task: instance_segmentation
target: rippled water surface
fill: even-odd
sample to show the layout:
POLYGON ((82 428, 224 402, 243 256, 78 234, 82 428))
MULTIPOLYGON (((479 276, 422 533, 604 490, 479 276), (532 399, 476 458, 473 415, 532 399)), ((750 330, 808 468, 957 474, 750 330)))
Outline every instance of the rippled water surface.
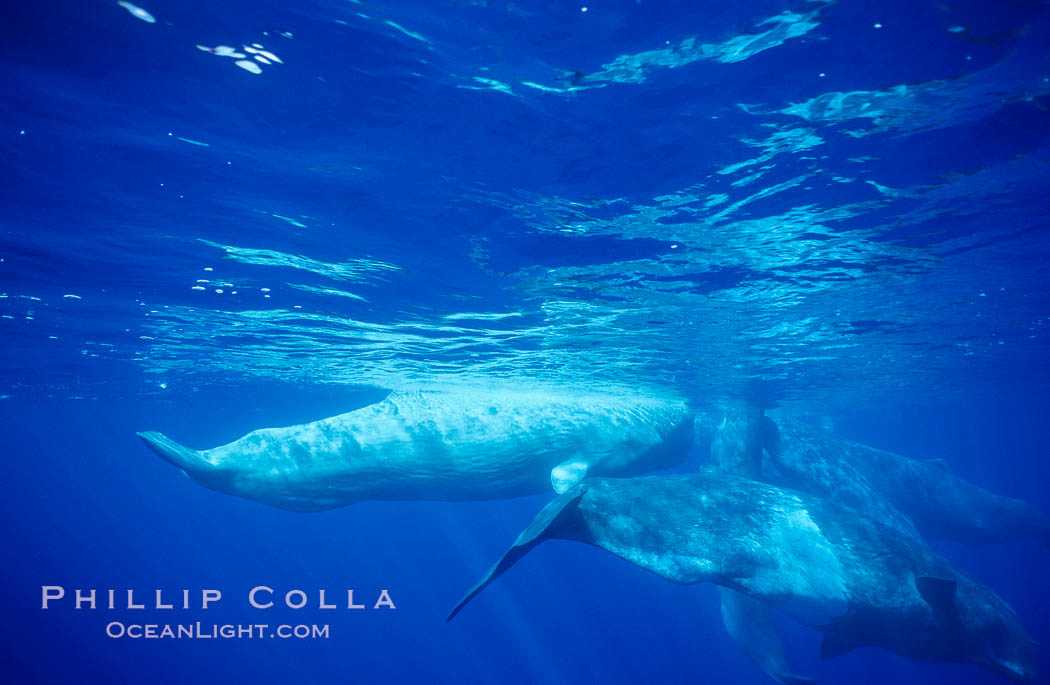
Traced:
POLYGON ((41 388, 57 396, 101 397, 112 391, 112 374, 138 379, 141 394, 261 376, 300 384, 345 383, 399 387, 494 376, 589 384, 642 384, 688 397, 761 390, 784 401, 864 401, 915 393, 930 397, 1044 383, 1048 316, 1046 218, 1050 19, 1043 3, 941 5, 759 2, 717 6, 639 2, 594 5, 493 2, 369 4, 342 2, 263 5, 169 3, 143 9, 100 2, 55 9, 15 6, 4 103, 6 145, 0 307, 4 350, 0 389, 12 397, 41 388))

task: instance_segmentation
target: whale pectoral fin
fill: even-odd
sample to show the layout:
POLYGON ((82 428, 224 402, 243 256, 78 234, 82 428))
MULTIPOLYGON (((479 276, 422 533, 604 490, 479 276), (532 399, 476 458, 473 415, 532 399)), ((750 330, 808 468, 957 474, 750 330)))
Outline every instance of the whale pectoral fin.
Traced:
POLYGON ((846 653, 860 645, 856 642, 841 636, 833 634, 825 634, 821 647, 820 658, 823 660, 829 660, 846 653))
POLYGON ((915 577, 916 588, 929 605, 942 614, 949 615, 955 614, 957 610, 954 602, 957 586, 956 580, 927 577, 915 577))
POLYGON ((586 477, 589 468, 589 464, 581 460, 569 460, 554 467, 551 472, 551 483, 556 493, 561 494, 566 492, 586 477))
POLYGON ((729 588, 719 587, 723 623, 728 633, 741 650, 774 680, 785 685, 804 685, 817 682, 816 679, 798 675, 791 671, 784 656, 784 651, 780 638, 773 625, 770 610, 768 606, 749 596, 729 588))
POLYGON ((511 547, 464 596, 451 611, 446 619, 446 623, 452 620, 466 604, 534 547, 543 541, 551 528, 562 516, 575 509, 579 500, 586 491, 587 485, 582 484, 560 495, 546 505, 529 525, 517 538, 511 547))
POLYGON ((760 432, 760 437, 763 447, 771 458, 775 458, 779 455, 780 437, 779 427, 773 419, 768 416, 764 415, 761 417, 760 432))

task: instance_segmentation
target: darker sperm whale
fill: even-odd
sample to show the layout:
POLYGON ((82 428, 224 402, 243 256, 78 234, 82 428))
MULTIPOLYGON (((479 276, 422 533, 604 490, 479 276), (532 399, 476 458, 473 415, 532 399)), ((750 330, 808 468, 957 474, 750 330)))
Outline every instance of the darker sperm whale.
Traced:
MULTIPOLYGON (((894 529, 898 534, 922 544, 923 536, 947 538, 977 544, 1028 536, 1046 538, 1046 517, 1025 502, 993 494, 952 474, 945 463, 915 460, 855 443, 796 420, 780 417, 775 423, 756 405, 745 402, 728 402, 721 408, 697 412, 697 431, 701 443, 709 444, 712 466, 726 473, 800 489, 844 504, 894 529)), ((782 683, 799 682, 787 666, 780 641, 773 628, 768 608, 731 590, 721 588, 722 614, 728 632, 749 656, 773 678, 782 683)))
POLYGON ((843 439, 797 420, 778 419, 767 437, 769 453, 778 470, 792 487, 816 493, 836 493, 846 504, 848 498, 858 497, 857 507, 865 507, 871 498, 855 484, 869 487, 882 494, 894 508, 906 515, 923 537, 953 540, 970 544, 991 544, 1024 537, 1034 537, 1050 545, 1050 518, 1025 501, 990 492, 954 474, 944 461, 913 459, 843 439))
POLYGON ((848 508, 818 497, 727 475, 707 473, 625 479, 587 479, 548 504, 502 557, 450 612, 449 621, 474 597, 534 547, 550 537, 592 544, 669 580, 685 584, 709 582, 743 593, 825 634, 821 655, 828 659, 862 645, 877 646, 917 661, 972 663, 1018 681, 1034 677, 1032 644, 1010 607, 994 593, 915 540, 848 508))
POLYGON ((992 493, 954 474, 946 463, 939 460, 918 460, 861 444, 782 415, 774 420, 762 415, 760 427, 751 432, 725 429, 727 420, 732 425, 741 423, 740 413, 753 413, 753 409, 732 408, 697 411, 696 426, 699 443, 718 449, 717 440, 731 445, 722 449, 734 453, 748 453, 747 467, 760 469, 754 478, 833 499, 906 532, 932 539, 946 539, 971 544, 990 544, 1032 536, 1050 545, 1050 519, 1033 506, 1021 500, 992 493), (754 446, 756 437, 767 458, 754 446))

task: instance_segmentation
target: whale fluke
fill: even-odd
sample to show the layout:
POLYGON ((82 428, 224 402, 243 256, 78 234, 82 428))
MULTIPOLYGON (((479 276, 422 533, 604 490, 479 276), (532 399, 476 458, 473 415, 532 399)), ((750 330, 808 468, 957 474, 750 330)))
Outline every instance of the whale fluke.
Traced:
POLYGON ((140 438, 154 451, 170 463, 190 475, 212 466, 203 456, 201 452, 183 446, 158 432, 149 431, 136 433, 140 438))
POLYGON ((464 596, 451 611, 446 619, 446 624, 457 615, 467 603, 538 544, 548 537, 546 534, 550 528, 568 508, 576 504, 586 491, 587 486, 581 483, 572 489, 560 495, 546 505, 527 528, 521 533, 509 549, 464 596))

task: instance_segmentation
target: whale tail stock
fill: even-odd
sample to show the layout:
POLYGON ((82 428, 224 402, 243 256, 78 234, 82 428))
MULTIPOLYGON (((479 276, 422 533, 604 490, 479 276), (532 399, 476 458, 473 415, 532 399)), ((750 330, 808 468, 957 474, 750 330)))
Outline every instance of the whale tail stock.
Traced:
POLYGON ((447 624, 462 610, 465 605, 533 548, 549 537, 549 531, 564 515, 574 510, 587 488, 586 484, 581 483, 566 492, 557 496, 540 511, 532 522, 518 537, 510 548, 463 597, 450 612, 446 619, 447 624))
POLYGON ((191 476, 200 472, 206 468, 213 467, 203 456, 201 452, 181 445, 158 432, 149 431, 136 433, 151 449, 173 465, 191 476))

